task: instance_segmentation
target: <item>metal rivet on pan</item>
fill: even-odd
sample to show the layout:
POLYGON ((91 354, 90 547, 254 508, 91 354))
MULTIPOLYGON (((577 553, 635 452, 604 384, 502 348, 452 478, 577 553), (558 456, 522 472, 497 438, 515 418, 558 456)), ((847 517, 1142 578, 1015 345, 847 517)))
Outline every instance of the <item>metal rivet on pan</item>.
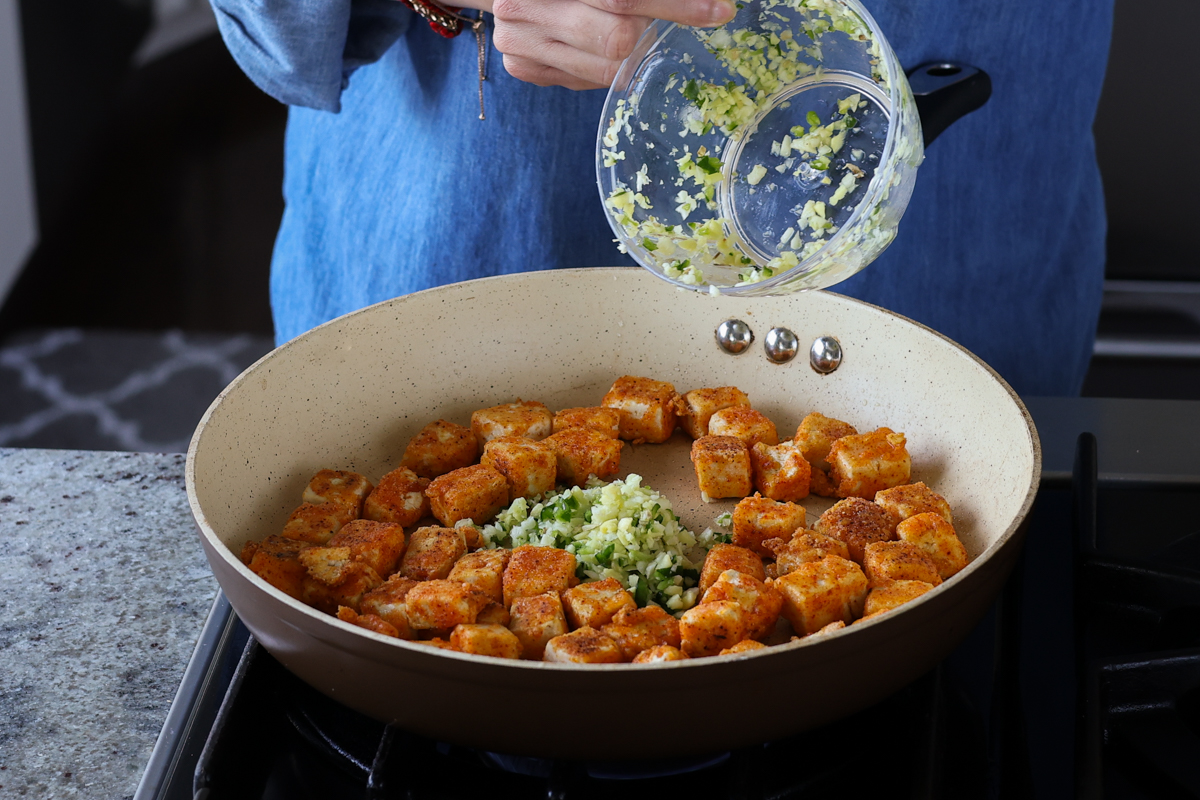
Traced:
POLYGON ((810 349, 810 364, 815 371, 821 374, 828 374, 838 369, 842 361, 843 355, 842 347, 837 339, 831 336, 823 336, 817 338, 813 343, 810 349))
POLYGON ((718 344, 722 349, 731 354, 738 355, 746 351, 754 341, 754 335, 750 327, 745 322, 735 319, 730 319, 720 323, 715 332, 715 337, 718 344))
POLYGON ((797 355, 799 347, 799 340, 791 330, 781 327, 771 328, 765 338, 764 349, 769 359, 776 363, 785 363, 791 360, 797 355))

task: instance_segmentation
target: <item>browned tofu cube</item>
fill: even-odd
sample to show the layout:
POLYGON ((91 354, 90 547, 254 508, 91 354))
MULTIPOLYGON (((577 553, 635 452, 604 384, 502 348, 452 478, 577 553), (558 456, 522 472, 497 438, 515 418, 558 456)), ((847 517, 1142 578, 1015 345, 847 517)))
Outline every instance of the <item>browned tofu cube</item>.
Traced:
POLYGON ((809 635, 808 639, 819 638, 824 638, 839 630, 844 630, 847 626, 845 622, 840 619, 823 627, 815 633, 809 635))
POLYGON ((313 544, 325 544, 344 525, 358 517, 353 508, 336 504, 321 504, 303 503, 292 512, 281 533, 286 538, 313 544))
POLYGON ((714 656, 746 638, 745 613, 739 603, 732 601, 721 601, 700 604, 684 612, 680 621, 681 649, 691 658, 714 656))
POLYGON ((448 576, 449 580, 456 580, 468 584, 498 603, 503 603, 503 574, 511 554, 506 548, 480 550, 464 555, 455 563, 448 576))
POLYGON ((742 440, 750 450, 758 442, 773 446, 779 444, 776 428, 773 422, 760 412, 747 406, 732 406, 716 412, 709 418, 708 435, 717 436, 731 436, 742 440))
POLYGON ((968 561, 966 549, 951 524, 945 521, 939 514, 928 512, 910 517, 899 524, 896 529, 897 537, 902 541, 915 545, 928 555, 937 566, 938 572, 942 580, 946 580, 966 566, 968 561))
POLYGON ((838 496, 836 492, 836 487, 830 478, 827 472, 814 466, 812 469, 810 479, 810 494, 816 495, 822 497, 833 498, 838 496))
POLYGON ((347 606, 357 611, 364 594, 382 583, 382 579, 375 570, 365 563, 354 559, 349 547, 334 547, 316 546, 302 550, 298 557, 306 569, 301 599, 305 603, 326 613, 336 614, 338 606, 347 606))
POLYGON ((932 584, 916 580, 899 580, 873 588, 867 596, 864 607, 863 619, 874 617, 892 610, 924 594, 933 588, 932 584))
POLYGON ((805 417, 798 428, 793 441, 800 449, 806 460, 815 468, 827 466, 826 461, 832 443, 838 439, 848 435, 854 435, 858 433, 856 429, 848 423, 814 412, 805 417))
POLYGON ((552 448, 556 461, 556 480, 561 483, 579 486, 585 485, 589 476, 594 475, 601 480, 610 480, 619 473, 621 448, 625 445, 622 441, 608 437, 590 428, 577 427, 566 429, 547 438, 544 442, 552 448))
POLYGON ((784 597, 782 614, 791 624, 796 633, 802 636, 813 633, 836 621, 850 623, 861 614, 869 588, 865 575, 855 562, 835 556, 830 556, 818 561, 801 564, 793 571, 776 579, 773 584, 784 597))
POLYGON ((752 467, 749 451, 744 442, 734 437, 704 436, 694 441, 691 449, 691 460, 695 469, 703 501, 708 502, 714 499, 738 497, 746 497, 753 490, 752 467))
POLYGON ((699 580, 699 587, 701 595, 728 569, 747 574, 764 581, 766 577, 762 557, 750 549, 730 544, 720 543, 708 551, 703 564, 699 580))
POLYGON ((426 491, 433 516, 445 526, 452 526, 460 520, 468 520, 482 524, 492 519, 509 501, 509 491, 508 482, 504 476, 493 468, 480 464, 455 470, 432 480, 426 491))
POLYGON ((449 642, 460 652, 499 658, 518 659, 522 653, 522 644, 516 635, 502 625, 494 624, 460 624, 453 629, 449 642))
POLYGON ((677 647, 666 645, 659 645, 643 651, 634 658, 632 663, 640 664, 682 660, 687 660, 688 656, 677 647))
POLYGON ((552 433, 553 414, 544 404, 534 401, 523 401, 519 399, 515 402, 473 411, 471 418, 471 427, 481 448, 489 441, 504 436, 518 436, 541 441, 552 433))
POLYGON ((609 438, 618 438, 620 430, 620 414, 616 409, 598 406, 564 409, 556 412, 553 419, 553 432, 558 433, 569 428, 578 427, 590 428, 609 438))
POLYGON ((556 637, 548 641, 543 654, 543 661, 550 662, 589 664, 620 663, 622 659, 621 651, 616 642, 600 631, 587 627, 582 628, 556 637))
POLYGON ((554 490, 557 472, 557 459, 554 449, 544 442, 516 436, 503 436, 490 440, 484 447, 481 464, 492 468, 504 476, 508 484, 510 500, 519 497, 530 497, 554 490))
POLYGON ((450 629, 459 624, 475 622, 477 615, 489 602, 487 597, 466 584, 448 580, 431 580, 416 583, 405 595, 406 614, 409 624, 414 630, 431 629, 437 630, 450 629))
POLYGON ((752 639, 746 639, 731 647, 723 650, 718 655, 722 656, 735 655, 758 650, 767 649, 767 645, 752 639))
POLYGON ((478 458, 480 445, 471 429, 440 419, 426 425, 408 442, 401 464, 421 477, 432 479, 457 469, 474 464, 478 458))
POLYGON ((241 559, 250 570, 268 583, 291 597, 298 599, 302 598, 306 568, 298 557, 305 545, 299 541, 276 535, 266 537, 265 541, 248 543, 242 550, 241 559))
POLYGON ((847 546, 851 560, 861 565, 866 545, 875 541, 888 541, 896 538, 897 519, 891 512, 870 501, 855 497, 841 500, 822 514, 816 524, 816 531, 840 540, 847 546))
POLYGON ((764 496, 777 501, 798 501, 808 496, 812 469, 797 447, 790 441, 771 446, 763 442, 756 443, 751 450, 751 459, 754 476, 755 488, 764 496))
POLYGON ((316 505, 333 504, 353 509, 355 518, 360 516, 363 501, 373 488, 370 482, 363 476, 355 472, 325 469, 316 473, 305 490, 302 498, 304 502, 316 505))
POLYGON ((736 406, 750 407, 750 402, 746 394, 736 387, 703 388, 690 391, 683 395, 678 405, 679 425, 695 440, 709 434, 709 421, 713 414, 724 409, 736 406))
POLYGON ((481 624, 492 624, 501 625, 507 628, 511 622, 511 615, 508 610, 502 603, 493 601, 488 603, 479 613, 476 619, 476 623, 481 624))
POLYGON ((391 523, 375 522, 367 520, 355 520, 342 528, 329 542, 329 547, 348 547, 354 559, 365 563, 372 567, 381 577, 390 575, 395 571, 406 547, 405 535, 402 526, 391 523))
POLYGON ((872 588, 895 581, 910 580, 921 581, 934 585, 940 584, 941 580, 936 564, 931 557, 917 546, 903 541, 870 542, 864 549, 863 569, 872 588))
POLYGON ((416 634, 408 623, 405 601, 408 592, 419 582, 396 574, 388 578, 385 582, 364 594, 360 603, 360 611, 365 614, 375 615, 392 625, 400 638, 409 639, 415 638, 416 634))
POLYGON ((336 616, 341 620, 380 634, 399 639, 399 634, 396 628, 375 614, 361 614, 346 606, 339 606, 336 616))
POLYGON ((374 521, 393 523, 405 526, 411 526, 430 514, 429 502, 424 490, 429 486, 430 479, 421 477, 407 467, 401 467, 386 474, 375 488, 367 497, 363 506, 363 518, 374 521))
POLYGON ((753 550, 761 556, 770 557, 774 554, 763 545, 764 540, 775 538, 790 540, 796 531, 806 526, 806 511, 803 506, 793 503, 780 503, 757 494, 744 498, 735 506, 732 517, 732 544, 753 550))
POLYGON ((575 556, 567 551, 549 547, 523 545, 513 550, 503 575, 503 590, 504 604, 510 607, 515 599, 543 594, 547 592, 561 593, 571 586, 575 577, 576 563, 575 556))
POLYGON ((602 400, 602 406, 615 409, 620 413, 620 438, 636 443, 644 442, 661 443, 670 438, 675 428, 677 395, 671 383, 633 376, 621 376, 613 385, 602 400))
POLYGON ((837 496, 872 499, 878 491, 909 483, 911 473, 911 463, 904 434, 894 432, 886 427, 868 433, 841 437, 832 444, 828 457, 830 468, 830 479, 835 484, 837 496))
POLYGON ((465 554, 466 546, 461 532, 454 528, 424 527, 418 529, 411 534, 406 551, 401 560, 400 573, 405 577, 420 581, 447 578, 457 560, 465 554))
POLYGON ((850 558, 849 551, 845 543, 839 539, 809 530, 800 530, 781 548, 775 550, 777 577, 789 573, 801 564, 813 561, 819 561, 830 555, 835 555, 846 559, 850 558))
POLYGON ((679 621, 668 612, 656 606, 649 605, 640 609, 635 606, 626 606, 617 611, 611 622, 603 627, 602 631, 614 640, 621 649, 623 661, 631 661, 640 653, 661 645, 680 647, 681 641, 679 621))
POLYGON ((948 523, 953 524, 951 509, 947 501, 941 496, 930 489, 922 482, 897 486, 877 492, 874 499, 876 503, 893 512, 900 521, 922 513, 938 513, 948 523))
POLYGON ((614 578, 607 578, 603 580, 581 584, 563 592, 561 597, 568 622, 572 628, 591 627, 599 630, 612 621, 614 615, 623 608, 636 608, 636 604, 631 594, 614 578))
POLYGON ((728 570, 720 576, 703 595, 701 604, 724 601, 734 601, 743 608, 746 637, 756 639, 764 638, 774 631, 783 603, 783 597, 773 586, 745 573, 728 570))
POLYGON ((547 643, 552 639, 565 633, 569 630, 560 598, 558 592, 547 592, 540 595, 518 598, 513 601, 509 610, 511 617, 509 627, 522 643, 524 659, 541 660, 547 643))

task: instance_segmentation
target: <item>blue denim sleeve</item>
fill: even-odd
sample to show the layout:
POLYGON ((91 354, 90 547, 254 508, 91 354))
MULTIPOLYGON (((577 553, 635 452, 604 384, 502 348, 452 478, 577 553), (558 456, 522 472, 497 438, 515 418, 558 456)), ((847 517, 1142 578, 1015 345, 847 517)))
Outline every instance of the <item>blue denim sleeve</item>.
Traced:
POLYGON ((222 36, 234 59, 255 84, 282 103, 337 113, 341 106, 340 97, 355 69, 378 60, 407 29, 413 13, 398 0, 211 0, 222 36))

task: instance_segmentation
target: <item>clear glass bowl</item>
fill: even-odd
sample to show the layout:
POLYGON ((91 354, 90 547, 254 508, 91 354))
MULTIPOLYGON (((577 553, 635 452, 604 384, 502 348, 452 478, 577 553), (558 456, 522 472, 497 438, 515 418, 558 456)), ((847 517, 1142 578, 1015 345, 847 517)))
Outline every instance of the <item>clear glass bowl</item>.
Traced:
POLYGON ((598 182, 606 214, 620 244, 643 268, 682 288, 732 295, 772 295, 830 286, 863 269, 890 244, 912 192, 916 170, 924 156, 920 121, 905 74, 872 17, 857 0, 749 0, 732 21, 717 29, 696 29, 658 21, 650 26, 618 73, 607 99, 596 142, 598 182))

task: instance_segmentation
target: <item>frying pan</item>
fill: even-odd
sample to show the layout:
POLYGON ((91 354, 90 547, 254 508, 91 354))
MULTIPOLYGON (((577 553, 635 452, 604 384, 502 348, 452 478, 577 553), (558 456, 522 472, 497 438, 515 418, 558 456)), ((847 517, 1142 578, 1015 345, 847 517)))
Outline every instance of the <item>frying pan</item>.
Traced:
MULTIPOLYGON (((678 291, 637 267, 533 272, 454 284, 387 301, 329 322, 276 349, 243 373, 214 402, 196 429, 186 461, 187 491, 205 552, 222 589, 249 630, 282 664, 316 689, 360 712, 436 739, 508 753, 557 758, 646 758, 713 752, 764 741, 820 725, 874 703, 922 674, 952 650, 986 610, 1015 562, 1040 474, 1040 446, 1032 421, 1016 395, 993 371, 963 348, 927 328, 868 304, 819 290, 780 298, 716 298, 678 291), (571 665, 509 661, 454 653, 380 636, 310 609, 257 578, 237 558, 244 543, 279 532, 312 474, 322 468, 351 469, 376 480, 398 464, 408 438, 438 417, 466 425, 473 410, 515 400, 541 400, 552 409, 597 404, 615 378, 629 374, 670 381, 680 390, 736 384, 787 436, 811 410, 849 421, 862 431, 884 426, 906 433, 916 480, 923 480, 948 499, 972 562, 944 584, 898 610, 816 641, 801 641, 741 655, 648 665, 571 665), (835 372, 818 374, 803 353, 820 336, 838 339, 844 357, 835 372), (713 332, 731 318, 746 322, 755 342, 738 356, 719 348, 713 332), (802 355, 783 364, 768 358, 762 343, 785 341, 781 327, 795 335, 802 355)), ((635 472, 671 498, 686 527, 701 530, 735 502, 702 503, 688 456, 690 441, 680 431, 667 444, 626 446, 621 473, 635 472)), ((810 524, 822 506, 816 498, 808 503, 810 524)))

